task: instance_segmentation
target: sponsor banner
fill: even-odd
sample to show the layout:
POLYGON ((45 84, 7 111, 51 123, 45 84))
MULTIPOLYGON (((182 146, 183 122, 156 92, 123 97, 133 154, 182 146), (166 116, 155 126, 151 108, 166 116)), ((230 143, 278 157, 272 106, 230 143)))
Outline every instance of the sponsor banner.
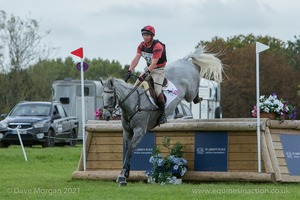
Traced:
POLYGON ((228 169, 228 132, 195 132, 195 142, 194 157, 195 171, 227 171, 228 169))
MULTIPOLYGON (((155 132, 147 132, 145 136, 142 139, 140 143, 134 151, 134 152, 131 158, 130 167, 131 170, 135 170, 139 171, 139 170, 143 171, 146 170, 150 170, 153 168, 152 163, 149 162, 150 157, 151 157, 156 144, 155 141, 155 132)), ((125 147, 123 144, 123 159, 124 161, 125 153, 125 147)))
POLYGON ((300 135, 282 134, 281 133, 280 137, 282 144, 286 162, 290 175, 295 176, 300 176, 300 135))

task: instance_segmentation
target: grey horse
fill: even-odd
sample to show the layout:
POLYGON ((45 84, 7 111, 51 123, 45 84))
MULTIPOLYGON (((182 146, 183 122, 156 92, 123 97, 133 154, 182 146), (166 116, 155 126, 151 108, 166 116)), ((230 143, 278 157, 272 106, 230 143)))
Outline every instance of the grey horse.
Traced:
MULTIPOLYGON (((160 115, 159 109, 152 102, 151 103, 143 88, 134 88, 132 84, 126 83, 120 79, 113 78, 104 83, 104 87, 103 98, 104 102, 103 117, 106 121, 112 119, 112 114, 117 105, 121 108, 122 112, 123 141, 125 146, 125 155, 121 172, 116 181, 119 182, 119 186, 126 186, 127 184, 126 178, 129 178, 130 166, 130 159, 135 149, 140 142, 147 131, 157 126, 157 120, 160 115)), ((206 52, 205 48, 199 45, 195 50, 195 51, 189 54, 182 59, 177 60, 167 65, 165 69, 165 77, 174 84, 178 91, 178 95, 166 108, 166 116, 171 116, 179 103, 184 99, 188 102, 198 103, 200 99, 198 94, 200 78, 207 78, 222 82, 223 65, 216 55, 211 53, 206 52)))

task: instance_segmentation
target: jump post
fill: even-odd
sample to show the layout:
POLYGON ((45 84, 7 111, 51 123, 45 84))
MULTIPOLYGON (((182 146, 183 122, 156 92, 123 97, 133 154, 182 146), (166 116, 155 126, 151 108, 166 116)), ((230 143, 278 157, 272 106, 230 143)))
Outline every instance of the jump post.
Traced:
MULTIPOLYGON (((300 144, 292 150, 283 145, 283 140, 288 141, 290 136, 293 140, 297 139, 300 143, 300 121, 296 120, 291 120, 279 121, 262 118, 260 126, 261 134, 261 155, 262 171, 258 173, 257 146, 257 126, 255 118, 227 118, 223 119, 203 120, 171 120, 167 123, 155 128, 151 131, 155 133, 155 145, 161 146, 163 137, 168 136, 173 144, 179 140, 184 146, 184 153, 183 157, 187 159, 188 163, 188 170, 182 181, 191 181, 195 182, 210 181, 244 181, 267 182, 300 182, 300 174, 294 172, 295 167, 300 170, 300 144), (219 149, 226 160, 223 164, 224 170, 210 170, 209 166, 204 170, 199 170, 202 164, 198 160, 199 156, 209 153, 210 148, 202 148, 198 142, 203 140, 203 136, 210 138, 215 132, 219 135, 225 134, 225 138, 227 138, 225 151, 221 148, 212 149, 212 153, 218 154, 219 149)), ((113 121, 107 121, 91 120, 86 123, 86 130, 87 134, 86 143, 86 171, 83 170, 83 156, 81 155, 77 169, 71 176, 75 179, 84 179, 115 180, 119 174, 122 167, 123 155, 123 148, 122 127, 119 120, 113 121)), ((129 180, 138 180, 143 181, 147 180, 145 173, 146 170, 131 170, 129 180)), ((212 162, 212 166, 219 163, 212 162)))

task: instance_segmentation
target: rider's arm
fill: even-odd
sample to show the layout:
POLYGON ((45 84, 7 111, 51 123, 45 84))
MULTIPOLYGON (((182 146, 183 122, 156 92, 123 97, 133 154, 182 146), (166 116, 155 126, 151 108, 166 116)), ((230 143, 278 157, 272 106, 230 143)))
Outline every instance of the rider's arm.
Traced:
POLYGON ((148 69, 151 73, 153 69, 156 68, 158 60, 160 59, 156 58, 158 59, 154 58, 152 58, 152 61, 148 68, 148 69))
POLYGON ((141 57, 141 54, 139 53, 138 52, 132 61, 130 66, 129 69, 131 71, 136 67, 141 57))

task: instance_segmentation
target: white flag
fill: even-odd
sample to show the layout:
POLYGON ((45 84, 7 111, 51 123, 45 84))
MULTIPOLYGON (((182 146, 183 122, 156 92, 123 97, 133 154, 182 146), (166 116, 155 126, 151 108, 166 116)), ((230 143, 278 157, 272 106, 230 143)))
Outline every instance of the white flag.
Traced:
POLYGON ((256 42, 256 53, 259 53, 268 49, 269 49, 269 46, 266 45, 259 42, 256 42))

